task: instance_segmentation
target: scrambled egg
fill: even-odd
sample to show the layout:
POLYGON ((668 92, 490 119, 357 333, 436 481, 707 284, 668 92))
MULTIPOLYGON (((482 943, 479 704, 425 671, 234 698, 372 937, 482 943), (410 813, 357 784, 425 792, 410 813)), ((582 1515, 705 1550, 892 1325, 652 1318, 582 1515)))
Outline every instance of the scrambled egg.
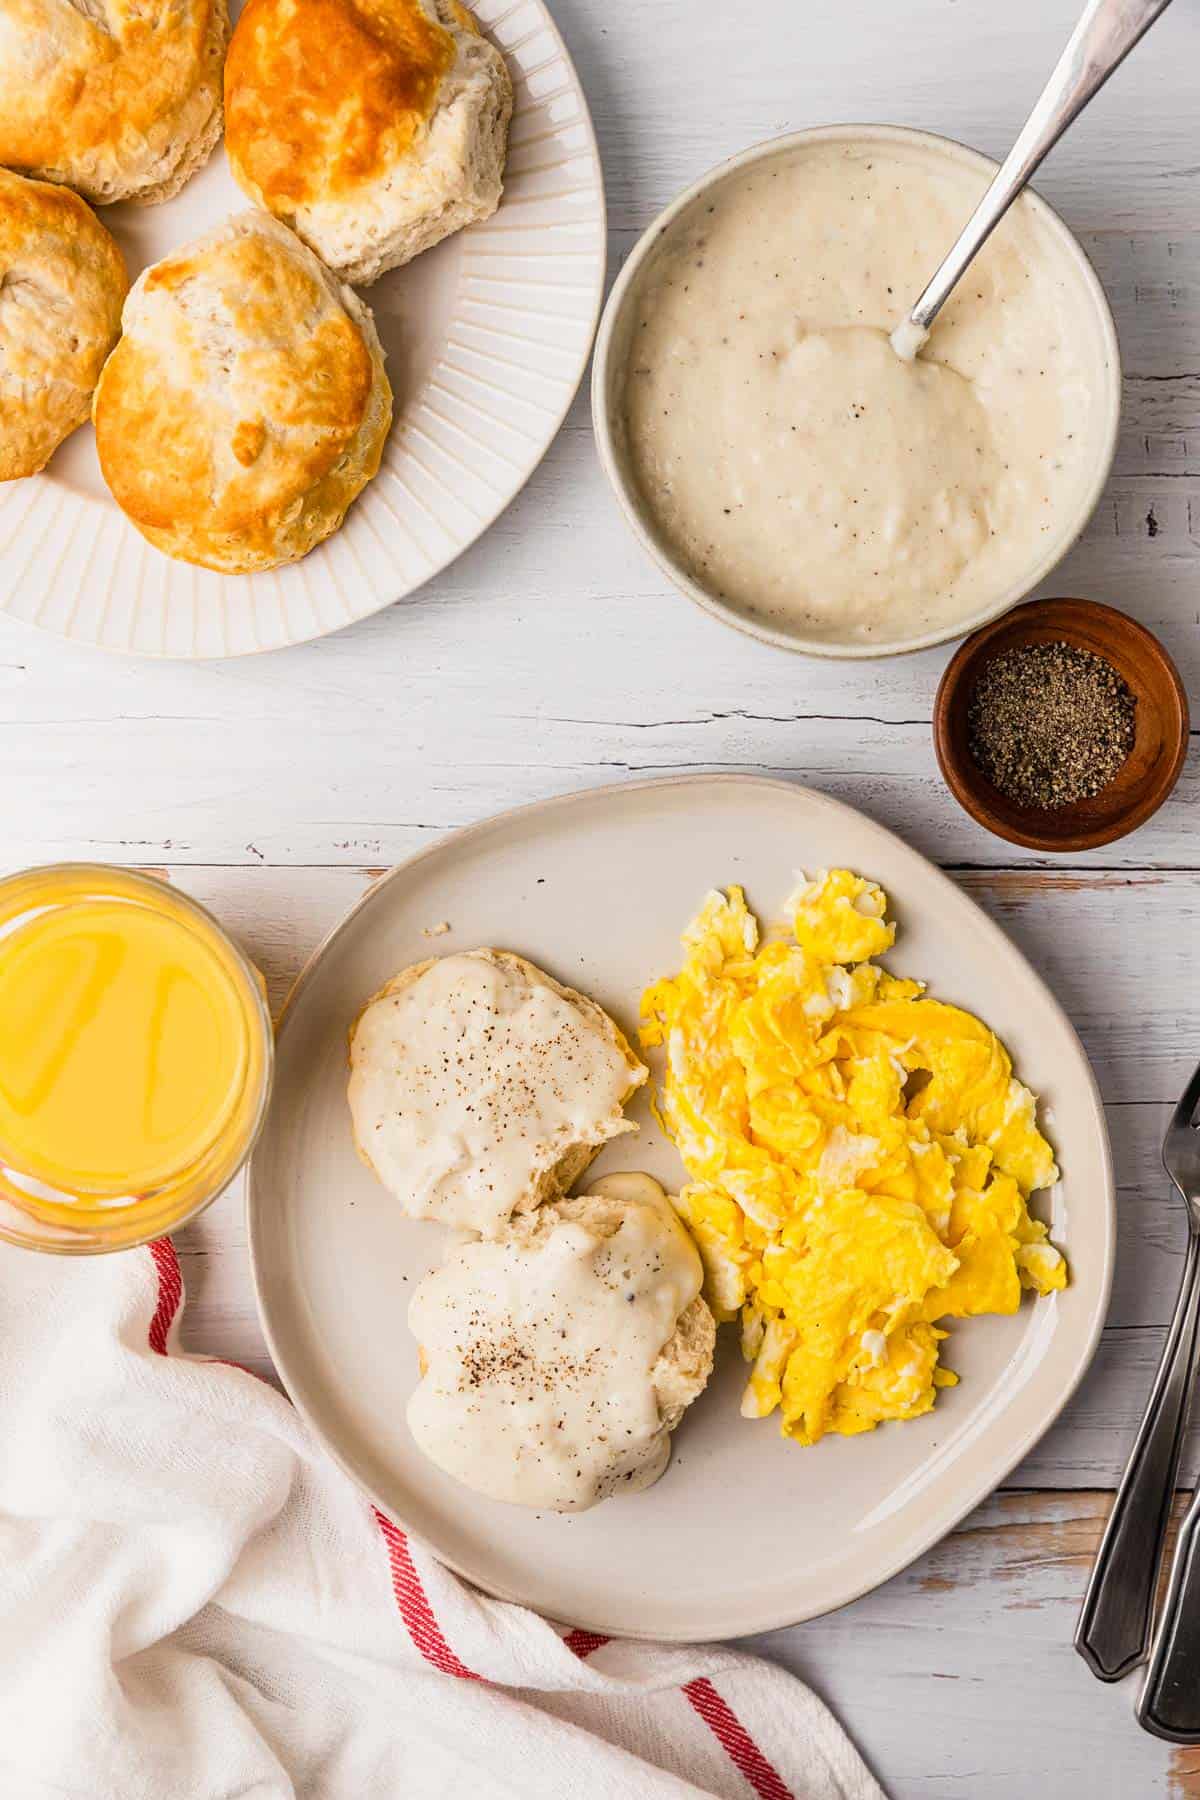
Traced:
POLYGON ((1052 1151, 1036 1125, 1036 1097, 1014 1078, 1008 1053, 985 1024, 954 1006, 923 996, 923 983, 894 977, 871 961, 891 948, 895 933, 881 888, 846 870, 833 870, 799 889, 787 903, 795 941, 763 941, 740 888, 711 893, 683 935, 684 967, 645 991, 642 1040, 667 1049, 660 1113, 692 1177, 677 1201, 705 1260, 707 1296, 718 1320, 741 1315, 743 1351, 753 1367, 741 1409, 749 1417, 781 1412, 783 1434, 810 1445, 831 1431, 850 1435, 929 1411, 937 1389, 958 1379, 939 1365, 942 1320, 1018 1310, 1023 1287, 1044 1294, 1067 1285, 1065 1260, 1027 1209, 1029 1195, 1059 1178, 1052 1151))

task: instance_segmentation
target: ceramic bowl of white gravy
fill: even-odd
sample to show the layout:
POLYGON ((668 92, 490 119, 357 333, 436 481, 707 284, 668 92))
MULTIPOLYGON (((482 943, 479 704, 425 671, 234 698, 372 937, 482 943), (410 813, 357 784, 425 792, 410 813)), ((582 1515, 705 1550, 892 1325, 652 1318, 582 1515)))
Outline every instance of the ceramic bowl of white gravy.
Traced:
POLYGON ((600 324, 592 381, 593 419, 602 462, 632 529, 672 582, 713 615, 767 642, 809 654, 863 658, 920 649, 969 632, 1020 602, 1066 554, 1092 514, 1111 468, 1119 420, 1121 375, 1115 328, 1101 284, 1079 244, 1053 210, 1029 190, 1014 205, 944 308, 917 362, 902 362, 888 341, 996 171, 989 158, 934 134, 886 126, 834 126, 799 132, 755 147, 719 166, 682 194, 644 233, 621 270, 600 324))

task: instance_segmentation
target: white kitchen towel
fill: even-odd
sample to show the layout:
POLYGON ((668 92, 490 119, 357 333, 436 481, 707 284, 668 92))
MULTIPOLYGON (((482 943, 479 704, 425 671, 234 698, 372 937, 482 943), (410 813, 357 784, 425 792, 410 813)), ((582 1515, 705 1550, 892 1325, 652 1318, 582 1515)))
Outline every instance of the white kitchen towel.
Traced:
POLYGON ((311 1441, 297 1413, 272 1387, 233 1365, 180 1353, 175 1342, 184 1295, 175 1252, 167 1240, 147 1249, 73 1261, 0 1247, 0 1795, 14 1800, 467 1800, 615 1800, 677 1800, 709 1794, 740 1800, 882 1800, 881 1792, 825 1706, 784 1671, 735 1650, 626 1643, 554 1627, 526 1610, 477 1594, 374 1510, 311 1441))

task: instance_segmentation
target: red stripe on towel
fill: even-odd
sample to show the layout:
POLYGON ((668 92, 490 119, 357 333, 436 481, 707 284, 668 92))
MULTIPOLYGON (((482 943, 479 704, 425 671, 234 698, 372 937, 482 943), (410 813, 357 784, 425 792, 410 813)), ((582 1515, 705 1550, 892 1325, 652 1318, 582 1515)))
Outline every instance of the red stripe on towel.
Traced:
MULTIPOLYGON (((465 1679, 482 1679, 463 1664, 447 1643, 436 1620, 410 1555, 405 1535, 377 1509, 372 1509, 387 1550, 393 1591, 399 1611, 413 1641, 425 1659, 442 1672, 465 1679)), ((149 1345, 155 1353, 166 1356, 170 1329, 183 1299, 183 1283, 177 1255, 169 1237, 152 1241, 149 1246, 158 1282, 157 1305, 149 1326, 149 1345)))
POLYGON ((748 1733, 736 1715, 707 1678, 698 1678, 685 1685, 682 1690, 689 1703, 713 1733, 732 1762, 761 1800, 795 1800, 791 1791, 748 1733))
POLYGON ((372 1508, 387 1550, 394 1596, 405 1625, 414 1644, 426 1661, 443 1673, 470 1680, 483 1679, 462 1662, 448 1644, 435 1617, 412 1560, 405 1534, 376 1508, 372 1508))
MULTIPOLYGON (((484 1679, 465 1665, 445 1640, 413 1563, 405 1534, 375 1507, 374 1516, 387 1550, 394 1599, 413 1643, 427 1662, 442 1672, 467 1681, 484 1679)), ((736 1768, 762 1800, 794 1800, 793 1794, 708 1679, 700 1677, 682 1687, 683 1695, 717 1738, 736 1768)), ((157 1304, 147 1332, 151 1350, 166 1356, 169 1333, 182 1301, 183 1283, 177 1255, 169 1237, 149 1244, 158 1284, 157 1304)), ((611 1640, 605 1636, 576 1627, 563 1636, 565 1645, 582 1661, 611 1640)))
POLYGON ((148 1247, 154 1263, 158 1285, 157 1305, 149 1326, 149 1346, 155 1353, 166 1356, 169 1331, 177 1313, 183 1296, 183 1283, 177 1255, 169 1238, 161 1238, 150 1243, 148 1247))

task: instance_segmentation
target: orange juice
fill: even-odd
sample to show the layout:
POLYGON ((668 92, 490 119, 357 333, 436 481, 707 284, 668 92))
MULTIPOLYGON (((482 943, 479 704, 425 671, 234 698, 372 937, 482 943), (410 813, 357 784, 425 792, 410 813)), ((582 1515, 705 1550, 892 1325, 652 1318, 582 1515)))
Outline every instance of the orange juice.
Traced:
POLYGON ((207 913, 163 882, 131 872, 83 865, 31 871, 0 883, 0 1234, 45 1248, 97 1250, 139 1242, 181 1222, 217 1193, 247 1155, 265 1107, 271 1064, 270 1026, 256 973, 207 913))

